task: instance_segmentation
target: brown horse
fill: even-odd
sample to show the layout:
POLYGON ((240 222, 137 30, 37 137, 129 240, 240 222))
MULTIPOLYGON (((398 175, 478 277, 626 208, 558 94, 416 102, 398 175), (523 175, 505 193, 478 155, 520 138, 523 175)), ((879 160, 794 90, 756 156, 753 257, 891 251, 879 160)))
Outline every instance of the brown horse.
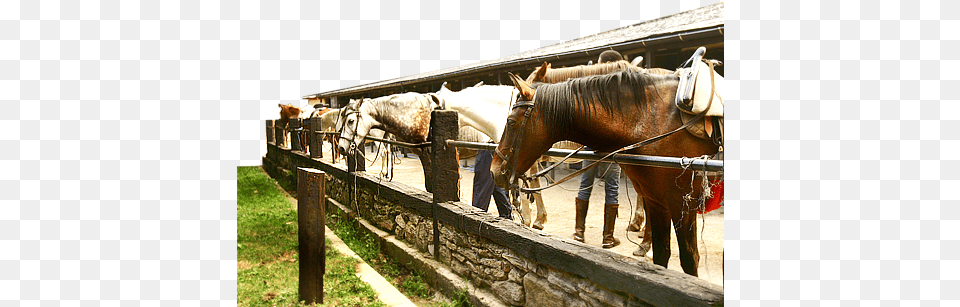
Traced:
MULTIPOLYGON (((276 124, 281 127, 289 133, 289 121, 296 118, 303 119, 319 117, 326 113, 330 112, 332 109, 324 107, 315 108, 311 113, 304 112, 302 108, 293 106, 292 104, 282 105, 284 104, 278 104, 281 109, 279 119, 276 124)), ((308 144, 310 144, 310 135, 308 127, 304 127, 298 132, 299 140, 299 145, 303 152, 308 152, 308 144)), ((292 144, 290 144, 291 148, 295 148, 292 144)))
MULTIPOLYGON (((287 140, 287 134, 292 132, 289 127, 289 123, 291 119, 295 119, 300 118, 305 115, 301 109, 290 104, 285 105, 281 104, 277 104, 280 108, 280 115, 276 125, 284 130, 284 139, 287 140)), ((300 148, 306 150, 306 145, 307 143, 302 133, 299 137, 299 144, 300 148)), ((293 145, 288 142, 285 142, 292 148, 297 148, 293 145)))
MULTIPOLYGON (((677 75, 657 75, 632 71, 623 71, 611 74, 573 79, 558 84, 527 83, 511 73, 511 78, 521 93, 521 99, 513 106, 502 138, 492 163, 495 181, 499 186, 509 189, 517 176, 527 169, 555 142, 568 140, 589 146, 600 152, 611 152, 626 146, 661 135, 681 126, 680 112, 673 103, 679 81, 677 75)), ((696 238, 697 206, 684 201, 685 197, 699 198, 704 188, 699 180, 692 180, 690 171, 676 169, 629 165, 621 166, 643 199, 644 206, 653 234, 654 263, 666 267, 670 257, 670 224, 673 223, 679 245, 681 266, 686 273, 697 276, 699 256, 696 238)), ((651 144, 627 151, 634 154, 680 157, 695 157, 717 153, 718 146, 707 140, 698 138, 685 131, 679 131, 651 144)))
MULTIPOLYGON (((647 69, 636 66, 636 64, 620 60, 612 62, 602 63, 591 65, 583 65, 553 69, 549 63, 545 62, 531 73, 525 82, 559 83, 573 78, 577 78, 594 75, 599 75, 626 70, 649 73, 659 75, 671 75, 676 73, 674 71, 661 68, 653 68, 647 69)), ((645 218, 642 199, 639 198, 634 209, 634 215, 627 226, 627 231, 641 231, 640 236, 642 239, 634 255, 639 256, 644 256, 649 251, 652 244, 652 229, 646 224, 644 224, 645 218)), ((568 145, 564 146, 560 144, 569 142, 562 142, 554 145, 553 148, 574 149, 578 148, 579 144, 574 143, 572 148, 568 145)), ((558 161, 558 158, 552 158, 551 161, 558 161)))

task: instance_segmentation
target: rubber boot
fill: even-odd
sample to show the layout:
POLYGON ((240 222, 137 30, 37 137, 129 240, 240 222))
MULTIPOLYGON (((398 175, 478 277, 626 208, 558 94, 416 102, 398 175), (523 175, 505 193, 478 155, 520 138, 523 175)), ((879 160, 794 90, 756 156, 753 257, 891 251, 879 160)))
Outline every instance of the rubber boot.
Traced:
POLYGON ((584 238, 585 224, 585 219, 588 208, 589 202, 586 200, 582 200, 578 198, 575 198, 576 209, 575 214, 575 232, 573 235, 573 239, 580 242, 585 242, 584 238))
POLYGON ((619 204, 614 203, 612 204, 605 204, 604 213, 604 226, 602 235, 603 235, 602 243, 601 248, 608 249, 619 245, 620 241, 613 236, 614 227, 618 213, 619 204))

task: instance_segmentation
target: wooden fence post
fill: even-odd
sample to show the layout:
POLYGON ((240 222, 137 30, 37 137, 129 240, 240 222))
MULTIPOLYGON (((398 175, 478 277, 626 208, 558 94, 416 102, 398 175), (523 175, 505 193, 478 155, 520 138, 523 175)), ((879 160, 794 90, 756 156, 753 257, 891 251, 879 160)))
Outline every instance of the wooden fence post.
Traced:
POLYGON ((275 145, 282 148, 285 144, 285 128, 287 127, 283 127, 280 123, 279 125, 279 120, 275 121, 274 128, 275 141, 275 145))
POLYGON ((301 119, 298 118, 289 120, 290 134, 290 145, 291 151, 300 151, 302 152, 306 150, 302 146, 300 138, 300 134, 302 126, 301 119))
POLYGON ((321 121, 319 117, 316 117, 309 119, 309 125, 306 125, 308 130, 308 139, 310 143, 309 146, 310 158, 323 158, 322 147, 323 136, 316 133, 321 130, 321 121))
POLYGON ((432 170, 434 187, 432 212, 433 226, 433 251, 435 259, 439 259, 439 238, 440 234, 437 215, 438 203, 459 200, 459 164, 457 158, 456 148, 447 146, 445 141, 449 139, 456 140, 459 132, 458 113, 452 110, 434 110, 431 115, 430 134, 432 157, 432 170))
POLYGON ((299 253, 299 298, 308 304, 323 303, 323 276, 325 272, 325 191, 324 172, 310 168, 297 168, 298 178, 297 190, 298 196, 298 231, 299 253))
POLYGON ((356 149, 354 153, 345 155, 348 171, 349 172, 361 171, 365 171, 365 163, 366 161, 364 155, 364 145, 359 145, 356 149))
POLYGON ((275 138, 274 129, 274 120, 266 120, 265 122, 266 134, 266 142, 269 143, 275 144, 275 141, 274 136, 275 138))
POLYGON ((431 145, 433 177, 435 183, 434 198, 440 202, 455 201, 459 200, 459 190, 458 186, 459 174, 459 162, 456 157, 456 147, 451 147, 446 145, 445 140, 456 140, 459 132, 458 113, 452 110, 434 110, 431 115, 430 138, 431 145))

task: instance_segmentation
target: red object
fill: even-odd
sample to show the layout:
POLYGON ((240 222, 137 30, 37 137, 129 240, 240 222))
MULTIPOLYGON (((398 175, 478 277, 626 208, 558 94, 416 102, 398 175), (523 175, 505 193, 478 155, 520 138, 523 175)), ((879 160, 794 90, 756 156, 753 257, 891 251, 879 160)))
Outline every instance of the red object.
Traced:
POLYGON ((723 181, 721 180, 719 181, 714 181, 711 188, 712 198, 708 200, 705 205, 705 210, 697 211, 701 214, 715 210, 721 207, 721 205, 724 199, 723 192, 723 181))

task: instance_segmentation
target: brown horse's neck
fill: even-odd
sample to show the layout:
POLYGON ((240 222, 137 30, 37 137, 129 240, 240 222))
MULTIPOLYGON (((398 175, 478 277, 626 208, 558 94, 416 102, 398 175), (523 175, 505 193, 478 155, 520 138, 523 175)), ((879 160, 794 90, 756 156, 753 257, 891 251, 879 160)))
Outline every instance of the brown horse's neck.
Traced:
MULTIPOLYGON (((610 110, 598 107, 592 110, 588 118, 581 112, 573 117, 572 124, 566 125, 550 122, 549 116, 536 116, 539 127, 532 127, 537 130, 524 129, 528 131, 543 131, 543 138, 547 144, 545 148, 541 143, 537 145, 545 152, 553 142, 567 140, 579 143, 601 152, 610 152, 635 143, 667 133, 681 126, 680 112, 673 103, 676 93, 677 79, 666 76, 662 81, 642 86, 644 99, 635 96, 637 107, 625 107, 615 110, 610 110)), ((633 153, 667 156, 690 156, 690 152, 700 152, 700 154, 711 154, 717 152, 717 147, 711 142, 694 137, 683 129, 653 144, 629 151, 633 153)))

